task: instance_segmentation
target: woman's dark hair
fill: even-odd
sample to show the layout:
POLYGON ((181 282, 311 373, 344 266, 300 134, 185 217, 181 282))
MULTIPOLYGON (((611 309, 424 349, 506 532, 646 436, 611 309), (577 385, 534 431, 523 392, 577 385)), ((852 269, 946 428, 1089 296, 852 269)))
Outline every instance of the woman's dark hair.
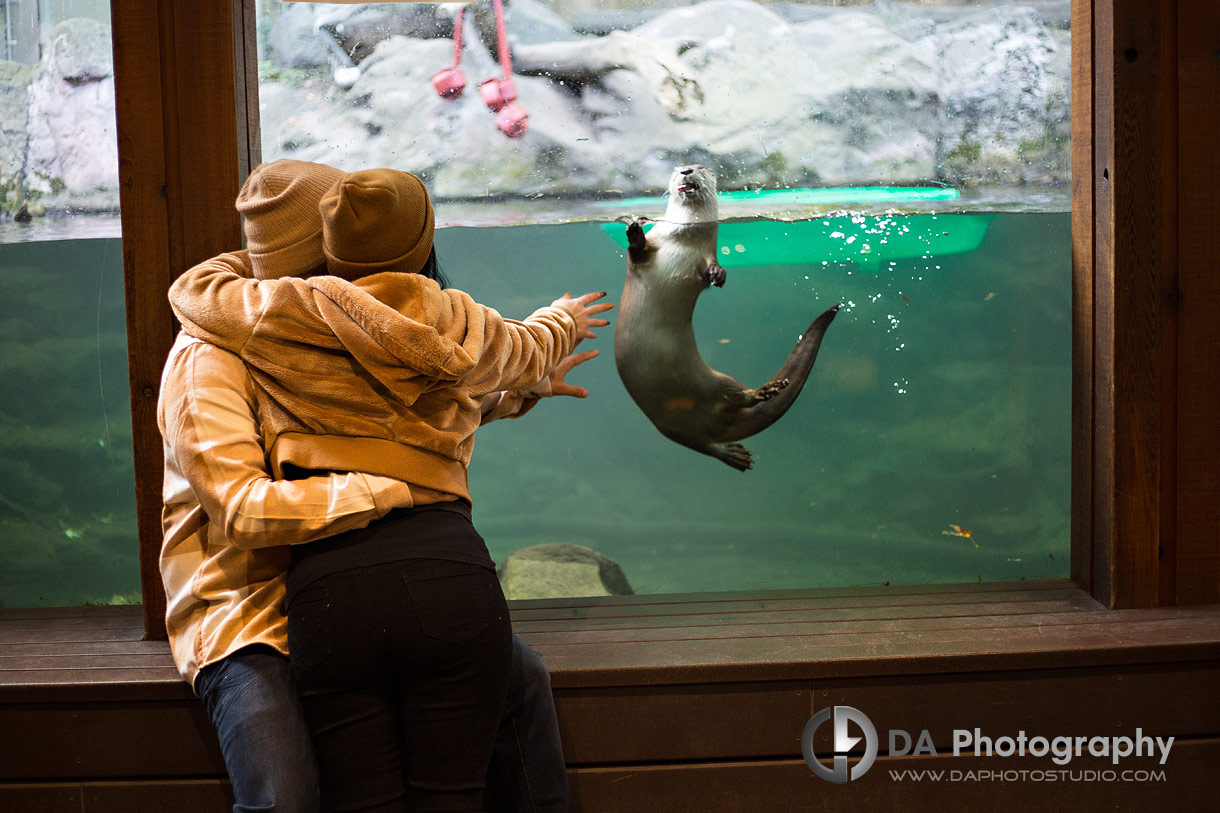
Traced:
POLYGON ((422 275, 434 280, 443 288, 449 287, 449 284, 443 273, 436 252, 434 245, 424 265, 419 272, 422 275))

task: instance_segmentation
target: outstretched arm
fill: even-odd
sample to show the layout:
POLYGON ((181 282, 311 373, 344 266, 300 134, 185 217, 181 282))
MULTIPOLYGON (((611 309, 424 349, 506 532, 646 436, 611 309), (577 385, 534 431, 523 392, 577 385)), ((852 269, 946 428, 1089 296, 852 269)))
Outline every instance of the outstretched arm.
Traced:
POLYGON ((534 407, 541 398, 553 396, 587 397, 589 393, 586 387, 567 384, 564 379, 574 367, 599 355, 598 349, 568 355, 553 369, 550 375, 536 386, 527 391, 515 390, 491 393, 484 397, 481 406, 481 425, 503 418, 520 418, 534 407))
MULTIPOLYGON (((477 358, 476 365, 466 377, 463 384, 477 392, 515 389, 532 390, 546 380, 581 340, 596 337, 592 329, 609 325, 608 321, 598 316, 613 307, 612 303, 596 302, 606 293, 594 292, 573 298, 570 293, 556 300, 551 306, 540 309, 523 321, 504 319, 493 309, 477 304, 465 294, 452 292, 455 297, 462 297, 468 312, 468 324, 473 323, 469 316, 478 311, 481 322, 476 339, 477 348, 471 355, 477 358)), ((572 368, 564 366, 561 376, 572 368)), ((474 332, 468 331, 468 337, 475 336, 474 332)))

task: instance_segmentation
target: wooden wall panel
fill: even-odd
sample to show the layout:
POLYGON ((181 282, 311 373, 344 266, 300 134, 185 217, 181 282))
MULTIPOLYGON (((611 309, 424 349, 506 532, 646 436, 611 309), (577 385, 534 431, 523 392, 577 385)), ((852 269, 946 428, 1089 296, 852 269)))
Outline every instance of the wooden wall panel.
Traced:
POLYGON ((178 703, 85 703, 69 705, 16 704, 0 706, 0 731, 24 733, 19 737, 7 736, 0 740, 0 781, 143 777, 222 776, 226 773, 216 737, 201 702, 194 699, 178 703))
POLYGON ((202 780, 153 780, 139 781, 29 784, 0 785, 0 808, 8 813, 156 813, 161 810, 176 813, 214 813, 232 808, 233 798, 227 779, 202 780))
MULTIPOLYGON (((997 758, 961 756, 880 757, 860 779, 839 785, 814 777, 803 760, 788 760, 656 766, 630 766, 577 769, 569 772, 576 804, 581 813, 755 813, 762 811, 834 812, 839 811, 1014 811, 1105 810, 1202 811, 1215 809, 1215 766, 1220 760, 1220 740, 1175 740, 1163 781, 1037 781, 1007 780, 999 776, 977 779, 978 772, 1037 771, 1059 768, 1046 758, 997 758), (941 780, 894 779, 890 772, 944 770, 941 780), (975 772, 976 779, 951 781, 950 771, 975 772)), ((1072 761, 1071 768, 1098 772, 1114 768, 1109 759, 1089 758, 1072 761)), ((1139 770, 1160 769, 1154 761, 1140 760, 1139 770)))
MULTIPOLYGON (((1093 374, 1091 391, 1078 379, 1074 407, 1073 578, 1108 606, 1125 608, 1220 602, 1220 322, 1214 317, 1220 294, 1216 257, 1220 255, 1220 174, 1214 158, 1220 147, 1220 25, 1214 1, 1184 0, 1150 3, 1135 0, 1077 0, 1074 6, 1074 58, 1083 61, 1086 32, 1093 83, 1087 116, 1092 118, 1093 143, 1074 145, 1076 286, 1078 300, 1086 300, 1092 275, 1091 333, 1078 321, 1075 375, 1093 374), (1090 171, 1091 201, 1078 181, 1085 170, 1090 171), (1081 232, 1092 218, 1092 245, 1081 232)), ((1084 135, 1086 111, 1075 109, 1074 139, 1084 135)), ((1078 301, 1077 319, 1088 314, 1078 301)))
MULTIPOLYGON (((979 728, 990 737, 1017 736, 1022 729, 1031 736, 1132 736, 1137 726, 1147 731, 1173 731, 1179 738, 1212 736, 1220 732, 1220 707, 1199 702, 1220 682, 1220 670, 1214 662, 1128 668, 1119 670, 1071 669, 879 679, 816 681, 813 692, 816 709, 845 704, 864 711, 879 729, 900 729, 916 735, 926 728, 938 750, 952 749, 952 730, 979 728)), ((820 728, 814 750, 829 750, 830 726, 820 728)), ((888 743, 881 742, 881 753, 888 753, 888 743)))
POLYGON ((1178 0, 1178 54, 1179 116, 1178 145, 1180 340, 1178 351, 1179 380, 1177 459, 1178 485, 1176 595, 1178 604, 1220 603, 1220 415, 1220 319, 1217 314, 1220 297, 1220 126, 1220 17, 1215 0, 1178 0))
POLYGON ((556 690, 556 703, 562 729, 565 756, 569 765, 651 761, 740 758, 797 754, 801 733, 811 713, 810 681, 773 682, 567 691, 556 690))
MULTIPOLYGON (((147 619, 163 618, 165 601, 151 539, 160 538, 161 488, 151 463, 162 455, 156 419, 156 404, 161 369, 173 336, 172 316, 165 297, 150 296, 142 287, 165 291, 169 284, 170 259, 168 242, 169 212, 166 203, 167 188, 161 50, 153 45, 160 40, 160 22, 155 5, 116 0, 111 3, 123 254, 125 273, 125 296, 130 397, 136 479, 136 495, 142 590, 147 619)), ((149 637, 165 637, 155 621, 145 625, 149 637)))

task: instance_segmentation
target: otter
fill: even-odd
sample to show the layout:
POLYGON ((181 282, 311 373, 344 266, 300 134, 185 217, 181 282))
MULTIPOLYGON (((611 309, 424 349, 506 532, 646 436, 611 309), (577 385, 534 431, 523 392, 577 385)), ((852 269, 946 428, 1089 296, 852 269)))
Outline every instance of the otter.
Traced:
POLYGON ((823 336, 843 303, 828 308, 811 323, 777 373, 767 383, 753 389, 708 366, 699 355, 691 323, 697 298, 707 287, 723 287, 727 274, 717 261, 718 212, 715 174, 700 165, 676 167, 670 180, 667 211, 645 236, 642 218, 634 218, 628 225, 628 271, 616 321, 614 343, 616 366, 624 386, 637 405, 664 436, 684 446, 716 458, 741 472, 753 467, 751 453, 736 441, 761 432, 781 417, 797 398, 815 361, 823 336))

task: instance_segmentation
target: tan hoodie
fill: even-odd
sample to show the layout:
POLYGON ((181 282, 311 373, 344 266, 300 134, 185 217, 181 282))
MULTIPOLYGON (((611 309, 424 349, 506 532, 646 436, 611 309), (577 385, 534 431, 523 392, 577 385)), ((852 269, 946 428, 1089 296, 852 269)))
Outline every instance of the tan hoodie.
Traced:
POLYGON ((386 272, 350 282, 334 276, 253 280, 245 251, 217 256, 184 273, 171 287, 168 297, 186 333, 238 354, 247 364, 254 380, 268 458, 275 477, 282 477, 285 464, 319 470, 356 471, 385 476, 469 499, 467 472, 483 394, 507 389, 528 389, 539 383, 576 343, 576 321, 567 311, 553 306, 541 308, 522 322, 506 319, 461 291, 445 289, 422 275, 386 272))

